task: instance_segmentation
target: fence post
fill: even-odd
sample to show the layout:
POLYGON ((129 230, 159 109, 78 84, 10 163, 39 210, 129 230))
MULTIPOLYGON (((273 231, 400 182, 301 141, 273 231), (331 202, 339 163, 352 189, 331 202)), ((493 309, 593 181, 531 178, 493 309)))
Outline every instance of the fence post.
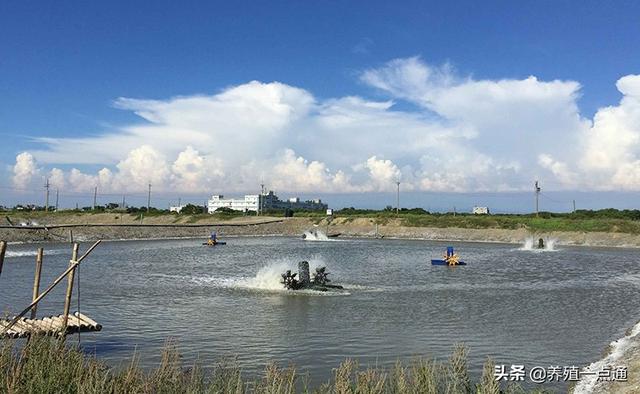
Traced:
MULTIPOLYGON (((68 275, 68 281, 64 307, 63 318, 63 333, 66 333, 67 326, 72 294, 76 268, 73 268, 68 275)), ((79 244, 74 242, 71 261, 69 263, 70 266, 74 265, 77 261, 78 255, 79 244)))
MULTIPOLYGON (((32 301, 34 301, 38 298, 39 294, 39 288, 40 284, 41 274, 43 259, 43 248, 38 248, 36 260, 36 265, 34 281, 33 290, 33 294, 32 301)), ((31 319, 35 319, 37 311, 37 302, 33 307, 31 311, 31 319)))
POLYGON ((5 253, 7 245, 6 241, 0 241, 0 274, 1 274, 4 261, 5 253))

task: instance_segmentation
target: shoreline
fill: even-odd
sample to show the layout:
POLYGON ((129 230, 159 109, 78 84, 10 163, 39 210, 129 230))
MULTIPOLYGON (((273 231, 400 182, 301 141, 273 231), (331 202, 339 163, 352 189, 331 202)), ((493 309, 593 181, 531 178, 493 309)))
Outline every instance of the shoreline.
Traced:
POLYGON ((614 232, 577 232, 565 231, 535 232, 524 229, 429 227, 416 227, 402 226, 397 221, 378 226, 373 219, 361 218, 339 218, 329 223, 308 218, 265 218, 261 220, 249 220, 245 219, 206 223, 147 223, 143 224, 127 223, 55 223, 33 226, 0 226, 0 239, 12 244, 23 243, 55 242, 76 240, 85 242, 99 240, 144 240, 167 239, 206 238, 211 230, 216 230, 221 237, 242 236, 299 236, 309 229, 316 228, 330 234, 340 234, 342 238, 371 239, 394 239, 423 240, 449 242, 473 242, 515 244, 521 244, 528 238, 538 238, 553 239, 556 245, 569 246, 632 248, 640 248, 640 235, 614 232))
POLYGON ((635 393, 640 387, 640 321, 637 321, 634 325, 626 330, 623 336, 610 342, 601 358, 582 368, 582 371, 589 372, 597 372, 607 366, 615 367, 620 366, 626 366, 628 369, 628 381, 624 382, 610 381, 598 381, 597 376, 591 375, 582 379, 574 386, 570 392, 572 394, 597 394, 620 393, 635 393))

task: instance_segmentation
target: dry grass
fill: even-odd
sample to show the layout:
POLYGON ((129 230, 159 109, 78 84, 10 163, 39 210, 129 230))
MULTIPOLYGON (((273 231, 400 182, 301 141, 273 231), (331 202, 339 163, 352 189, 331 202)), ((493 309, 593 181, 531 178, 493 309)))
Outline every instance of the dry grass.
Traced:
POLYGON ((391 368, 360 368, 356 361, 347 359, 335 369, 332 379, 316 388, 309 387, 308 376, 298 373, 294 367, 281 368, 275 364, 267 365, 261 377, 253 380, 245 379, 236 361, 225 361, 215 366, 206 374, 198 363, 189 367, 184 367, 174 342, 168 342, 163 350, 160 364, 154 369, 144 370, 139 367, 138 359, 135 354, 125 368, 116 369, 110 368, 96 358, 53 338, 34 338, 23 344, 7 340, 0 346, 0 393, 72 393, 76 394, 111 393, 247 393, 282 394, 305 393, 366 394, 465 394, 472 393, 483 394, 518 393, 525 392, 519 387, 501 387, 493 378, 494 363, 489 359, 485 362, 482 378, 476 383, 471 382, 467 369, 468 351, 463 345, 456 345, 448 363, 439 363, 433 360, 417 358, 407 363, 398 362, 391 368))

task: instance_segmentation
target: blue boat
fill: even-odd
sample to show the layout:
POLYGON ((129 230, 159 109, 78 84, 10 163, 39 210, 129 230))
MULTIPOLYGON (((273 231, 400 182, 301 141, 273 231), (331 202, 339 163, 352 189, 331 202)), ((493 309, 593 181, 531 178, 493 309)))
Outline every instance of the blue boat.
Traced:
POLYGON ((453 266, 464 265, 468 265, 459 259, 458 255, 454 253, 454 248, 448 245, 446 253, 443 259, 432 259, 431 262, 432 265, 453 266))

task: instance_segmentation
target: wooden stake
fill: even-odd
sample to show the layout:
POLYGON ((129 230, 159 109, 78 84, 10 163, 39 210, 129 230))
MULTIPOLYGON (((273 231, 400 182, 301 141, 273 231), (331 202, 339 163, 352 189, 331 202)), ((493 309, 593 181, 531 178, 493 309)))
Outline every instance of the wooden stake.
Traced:
POLYGON ((1 275, 4 260, 7 244, 5 241, 0 241, 0 273, 1 275))
POLYGON ((77 264, 75 263, 77 259, 78 255, 79 244, 74 242, 72 253, 72 257, 69 263, 69 268, 73 267, 68 276, 68 282, 65 300, 63 315, 63 321, 62 330, 66 331, 67 326, 72 294, 75 275, 76 269, 77 264))
POLYGON ((4 335, 14 324, 30 311, 32 307, 36 304, 43 298, 64 279, 65 275, 66 276, 90 254, 102 241, 98 240, 86 251, 84 255, 74 262, 59 276, 53 281, 51 285, 40 294, 36 300, 32 301, 32 303, 24 309, 21 313, 14 317, 12 321, 7 325, 3 327, 1 333, 0 331, 0 336, 4 335))
MULTIPOLYGON (((41 277, 41 272, 43 260, 43 248, 38 248, 36 260, 36 265, 34 282, 33 289, 33 295, 32 300, 34 301, 38 298, 39 294, 40 281, 41 277)), ((33 307, 31 311, 31 319, 35 319, 37 310, 37 302, 33 307)))

